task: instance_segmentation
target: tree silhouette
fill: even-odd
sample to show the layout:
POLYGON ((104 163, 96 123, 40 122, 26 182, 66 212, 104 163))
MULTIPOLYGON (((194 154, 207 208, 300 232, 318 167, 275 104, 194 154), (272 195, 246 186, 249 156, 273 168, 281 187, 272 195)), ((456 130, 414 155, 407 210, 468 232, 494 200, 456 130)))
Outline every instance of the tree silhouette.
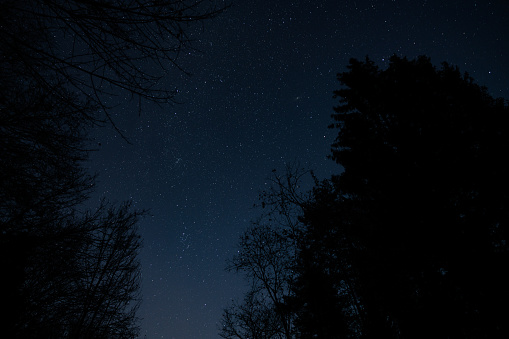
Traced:
POLYGON ((276 313, 275 309, 272 305, 272 301, 264 298, 261 294, 259 290, 254 289, 246 293, 243 303, 239 304, 234 303, 224 310, 222 320, 222 325, 220 333, 221 337, 229 339, 233 338, 244 339, 254 339, 285 338, 280 318, 276 313))
POLYGON ((40 236, 31 234, 26 237, 32 244, 24 269, 24 279, 21 291, 23 297, 20 301, 21 315, 14 324, 14 337, 97 338, 135 338, 139 330, 137 323, 136 312, 140 301, 138 295, 140 275, 137 255, 141 244, 136 225, 138 214, 129 210, 130 206, 125 204, 118 208, 103 205, 93 214, 88 213, 82 217, 74 216, 63 225, 54 225, 52 231, 40 236))
POLYGON ((178 89, 168 87, 167 82, 161 83, 165 77, 176 76, 169 71, 175 69, 185 72, 180 63, 180 57, 193 51, 192 25, 214 17, 223 11, 228 6, 199 0, 132 1, 80 0, 65 1, 59 0, 28 0, 24 1, 2 1, 0 9, 0 33, 2 73, 2 81, 23 77, 37 87, 53 91, 55 84, 65 84, 67 89, 80 99, 78 107, 91 103, 106 114, 106 118, 113 122, 109 113, 110 108, 119 104, 119 98, 129 97, 139 99, 139 110, 142 99, 158 103, 171 102, 178 89))
MULTIPOLYGON (((295 195, 298 185, 292 172, 275 179, 277 189, 262 196, 262 203, 295 227, 276 232, 273 225, 285 225, 275 218, 266 228, 254 229, 264 235, 277 234, 277 238, 253 237, 248 231, 241 242, 246 248, 234 261, 241 270, 246 269, 257 282, 271 281, 259 273, 272 267, 275 244, 292 243, 292 251, 283 259, 276 257, 290 272, 282 307, 292 318, 292 335, 298 338, 500 338, 509 332, 507 304, 509 300, 509 248, 507 242, 509 218, 509 164, 503 159, 509 148, 509 108, 503 99, 494 99, 468 75, 445 63, 438 69, 425 57, 410 60, 393 56, 387 70, 381 70, 370 60, 360 61, 352 59, 347 71, 338 75, 342 88, 335 92, 341 104, 335 108, 333 128, 338 128, 338 136, 333 145, 331 158, 343 166, 344 171, 328 180, 317 181, 309 194, 295 195)), ((276 310, 265 298, 252 299, 248 296, 245 305, 226 314, 230 324, 245 325, 247 319, 267 324, 259 309, 276 310)))
POLYGON ((241 235, 238 254, 233 257, 226 269, 243 273, 251 284, 251 290, 247 293, 243 303, 232 305, 223 312, 221 335, 225 338, 292 338, 294 334, 294 323, 295 313, 291 308, 287 301, 292 292, 292 286, 295 273, 295 262, 302 225, 297 218, 307 198, 299 191, 299 185, 307 172, 297 168, 288 167, 284 175, 278 175, 275 171, 270 179, 271 184, 269 189, 260 194, 261 206, 268 211, 241 235))
POLYGON ((138 301, 139 267, 136 257, 140 243, 136 228, 138 213, 130 209, 129 204, 116 208, 103 203, 93 212, 85 212, 83 206, 94 186, 94 176, 87 173, 83 165, 89 154, 87 135, 89 128, 109 120, 116 129, 109 110, 119 104, 119 95, 139 99, 139 110, 143 99, 158 103, 172 102, 176 90, 161 85, 172 67, 181 71, 179 54, 192 51, 192 23, 214 17, 226 7, 199 0, 182 1, 28 0, 27 1, 0 1, 0 262, 5 273, 0 286, 6 295, 2 305, 8 311, 1 324, 3 335, 10 338, 128 338, 137 336, 136 312, 138 301))
POLYGON ((305 225, 300 237, 295 267, 295 278, 292 284, 293 295, 288 299, 288 304, 296 314, 295 324, 299 338, 346 338, 358 336, 360 332, 360 326, 362 322, 360 308, 360 301, 356 295, 356 277, 355 270, 352 266, 350 254, 354 245, 351 239, 346 236, 349 225, 347 204, 339 197, 332 181, 326 180, 320 182, 315 177, 315 185, 304 207, 300 220, 305 225))
POLYGON ((386 328, 386 335, 413 338, 424 337, 477 336, 496 337, 507 331, 505 304, 508 300, 507 280, 504 276, 509 261, 506 241, 508 220, 508 164, 502 159, 509 146, 508 134, 504 129, 509 119, 508 110, 502 99, 494 99, 467 74, 462 75, 457 68, 444 63, 440 69, 435 68, 427 57, 410 60, 393 56, 387 70, 379 70, 369 58, 365 62, 351 60, 348 71, 337 75, 344 88, 334 92, 342 104, 335 108, 334 127, 339 128, 338 136, 332 148, 332 158, 344 167, 344 172, 337 178, 339 193, 351 206, 350 217, 355 226, 348 229, 348 236, 360 242, 353 264, 359 272, 360 288, 367 319, 367 333, 379 338, 386 328))
MULTIPOLYGON (((244 273, 252 285, 252 289, 246 298, 244 305, 227 309, 223 316, 223 328, 229 331, 222 330, 224 334, 231 333, 237 333, 248 324, 257 324, 261 321, 271 324, 260 338, 291 338, 292 328, 292 315, 286 308, 285 299, 290 292, 289 284, 292 278, 293 254, 294 247, 291 239, 285 236, 282 230, 275 229, 267 225, 262 224, 253 226, 247 230, 241 238, 238 252, 227 269, 244 273)), ((249 326, 249 332, 258 332, 259 330, 249 326)), ((224 338, 236 338, 236 336, 227 336, 224 338)))
MULTIPOLYGON (((87 158, 86 131, 90 124, 86 116, 90 107, 83 107, 80 112, 76 112, 42 88, 28 86, 6 87, 2 85, 0 95, 1 117, 0 121, 2 161, 0 165, 0 241, 1 261, 5 276, 1 283, 6 295, 2 302, 8 314, 1 318, 3 333, 12 338, 51 337, 127 338, 136 336, 137 328, 135 315, 139 274, 136 256, 140 243, 135 226, 138 214, 129 210, 128 204, 118 208, 101 205, 92 213, 84 213, 82 207, 94 185, 94 178, 84 170, 83 163, 87 158)), ((71 95, 63 88, 59 88, 59 95, 71 100, 71 95)))
MULTIPOLYGON (((0 86, 0 147, 2 158, 0 165, 0 224, 1 262, 7 279, 2 279, 2 290, 8 292, 3 304, 9 310, 8 316, 2 319, 5 323, 4 330, 15 337, 16 327, 20 324, 27 299, 24 290, 29 261, 34 255, 34 249, 40 245, 41 239, 50 239, 61 225, 65 225, 76 208, 86 200, 93 184, 93 178, 84 171, 81 164, 86 158, 88 154, 85 147, 87 120, 84 116, 87 112, 87 107, 76 113, 66 105, 55 105, 54 94, 30 84, 2 82, 0 86)), ((59 88, 60 96, 66 96, 67 92, 63 88, 59 88)))

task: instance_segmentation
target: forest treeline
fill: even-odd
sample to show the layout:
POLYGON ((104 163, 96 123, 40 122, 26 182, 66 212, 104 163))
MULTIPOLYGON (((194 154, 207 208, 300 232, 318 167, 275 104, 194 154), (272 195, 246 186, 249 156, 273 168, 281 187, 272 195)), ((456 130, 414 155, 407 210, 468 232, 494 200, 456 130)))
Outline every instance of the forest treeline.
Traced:
POLYGON ((412 60, 393 56, 387 69, 380 69, 368 58, 362 61, 352 59, 346 71, 337 75, 341 88, 333 93, 340 103, 334 109, 331 127, 338 131, 329 156, 344 169, 327 180, 319 180, 310 172, 290 167, 283 173, 274 172, 271 189, 262 193, 260 199, 265 212, 241 237, 238 252, 229 263, 228 269, 244 274, 252 287, 242 300, 233 303, 224 310, 220 335, 226 338, 503 338, 509 333, 509 249, 508 245, 509 199, 509 164, 506 160, 509 149, 509 106, 502 98, 495 99, 467 74, 446 63, 437 68, 425 56, 412 60), (303 193, 299 188, 303 178, 310 175, 315 180, 313 189, 303 193))
POLYGON ((130 201, 114 205, 103 200, 93 209, 84 208, 96 204, 89 199, 95 185, 95 175, 87 171, 86 164, 92 144, 88 137, 89 129, 104 125, 115 128, 124 138, 111 116, 119 97, 132 97, 131 105, 140 108, 143 100, 161 103, 171 103, 176 92, 163 80, 173 68, 180 72, 178 56, 184 50, 193 49, 188 33, 192 23, 215 17, 225 6, 218 7, 215 2, 189 1, 26 0, 20 1, 0 0, 0 250, 2 304, 1 331, 3 338, 135 338, 140 331, 136 314, 140 301, 140 266, 138 257, 141 241, 137 228, 138 217, 144 212, 135 210, 130 201))

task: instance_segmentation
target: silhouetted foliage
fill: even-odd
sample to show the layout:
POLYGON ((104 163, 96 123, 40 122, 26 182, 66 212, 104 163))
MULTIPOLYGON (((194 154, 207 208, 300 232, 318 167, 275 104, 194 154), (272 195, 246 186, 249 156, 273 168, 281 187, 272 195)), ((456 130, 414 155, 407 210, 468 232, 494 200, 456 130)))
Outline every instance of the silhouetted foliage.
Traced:
POLYGON ((299 248, 295 268, 296 277, 292 286, 293 294, 287 301, 296 315, 297 338, 340 338, 355 337, 359 330, 361 319, 359 311, 360 303, 355 293, 356 275, 351 265, 350 253, 354 245, 345 235, 350 226, 346 217, 348 210, 339 197, 332 181, 325 180, 321 182, 315 177, 315 185, 309 198, 304 207, 300 220, 305 226, 299 241, 299 248))
POLYGON ((343 309, 343 305, 339 292, 340 288, 329 272, 324 272, 323 267, 320 262, 315 262, 307 250, 303 250, 300 254, 297 268, 298 276, 294 284, 293 289, 295 296, 287 301, 296 314, 295 324, 299 338, 338 338, 346 336, 348 332, 348 327, 344 318, 343 309))
POLYGON ((83 205, 94 186, 94 178, 82 167, 89 154, 87 132, 91 126, 108 120, 115 125, 110 115, 110 108, 119 104, 118 95, 124 95, 158 103, 171 102, 176 91, 161 82, 172 68, 185 72, 180 66, 179 54, 192 51, 191 23, 214 17, 227 6, 207 1, 94 1, 28 0, 24 1, 0 1, 0 260, 4 274, 1 287, 6 295, 2 304, 7 313, 2 319, 2 335, 11 338, 128 338, 137 336, 136 310, 138 303, 139 268, 136 256, 140 243, 135 227, 138 214, 125 205, 117 208, 101 205, 92 213, 83 212, 83 205))
MULTIPOLYGON (((66 105, 59 105, 62 101, 54 99, 55 94, 36 87, 29 83, 11 81, 0 83, 0 147, 2 158, 0 165, 0 226, 1 260, 6 279, 2 279, 2 290, 7 291, 3 304, 9 311, 5 321, 4 331, 15 337, 15 327, 19 329, 28 301, 24 290, 29 262, 34 255, 34 249, 45 242, 53 247, 51 240, 61 225, 66 225, 75 208, 86 200, 93 184, 93 178, 84 171, 80 163, 86 159, 88 154, 84 147, 86 135, 87 120, 83 115, 75 112, 66 105)), ((58 88, 61 97, 68 93, 62 88, 58 88)), ((55 264, 42 261, 45 266, 55 264)), ((81 110, 86 113, 86 107, 81 110)))
POLYGON ((360 242, 352 257, 352 264, 359 273, 359 289, 366 315, 365 333, 378 338, 385 335, 392 337, 495 337, 507 332, 507 313, 505 306, 509 300, 508 281, 505 277, 509 261, 506 241, 508 222, 508 166, 503 156, 508 150, 509 142, 506 127, 509 119, 508 110, 502 99, 494 99, 468 75, 445 63, 437 70, 425 56, 411 61, 393 56, 387 70, 379 70, 369 58, 364 62, 351 60, 349 71, 339 74, 338 79, 345 86, 334 94, 342 99, 333 117, 339 132, 332 149, 332 158, 344 167, 344 172, 337 178, 339 193, 351 206, 349 214, 353 225, 345 235, 360 242))
POLYGON ((171 102, 177 90, 161 83, 172 68, 185 72, 180 66, 179 54, 192 51, 192 23, 214 17, 227 7, 200 0, 168 1, 44 0, 0 1, 0 260, 4 274, 1 287, 6 295, 2 304, 7 314, 1 318, 2 335, 11 338, 132 338, 137 336, 138 328, 135 312, 138 306, 139 265, 136 259, 140 243, 136 227, 139 212, 132 211, 128 203, 116 208, 103 203, 93 212, 85 212, 83 206, 94 186, 94 178, 82 167, 89 154, 87 132, 90 127, 109 120, 116 129, 109 110, 120 103, 117 99, 120 95, 138 99, 139 110, 143 99, 158 103, 171 102))
MULTIPOLYGON (((509 166, 504 157, 509 150, 509 108, 503 99, 494 99, 468 75, 445 63, 438 69, 425 57, 409 60, 393 56, 387 70, 381 70, 370 60, 360 61, 352 59, 347 71, 338 75, 342 88, 335 92, 341 104, 335 108, 333 128, 339 129, 337 138, 332 146, 332 159, 343 166, 344 171, 328 180, 316 181, 313 190, 299 199, 288 198, 284 192, 295 192, 289 186, 297 187, 289 175, 278 180, 281 194, 266 195, 267 206, 287 206, 282 211, 291 211, 297 233, 280 233, 282 238, 294 240, 292 255, 287 258, 291 273, 284 299, 286 310, 292 316, 292 336, 300 338, 501 338, 508 334, 509 273, 509 250, 507 242, 509 217, 509 166)), ((249 262, 261 263, 272 243, 261 241, 249 256, 249 262)))
MULTIPOLYGON (((2 304, 7 311, 2 320, 2 333, 10 338, 126 338, 138 335, 135 313, 137 307, 139 276, 136 257, 140 243, 136 230, 137 212, 130 212, 128 205, 117 208, 102 205, 93 213, 82 212, 82 207, 94 185, 94 178, 83 169, 83 162, 88 158, 86 131, 90 124, 86 116, 90 107, 83 107, 79 113, 43 89, 21 83, 9 88, 2 82, 0 94, 0 148, 2 155, 0 166, 0 241, 1 261, 4 274, 1 286, 6 295, 2 304)), ((64 88, 58 88, 60 99, 64 96, 71 97, 64 88)))
POLYGON ((138 294, 140 278, 139 265, 137 257, 141 242, 136 227, 138 213, 129 211, 129 205, 125 204, 117 209, 103 205, 93 214, 88 213, 81 217, 74 215, 65 222, 53 225, 53 229, 44 235, 28 234, 25 238, 31 244, 24 268, 24 280, 20 290, 22 298, 18 300, 21 311, 21 315, 14 324, 14 337, 25 338, 47 337, 58 338, 135 338, 139 331, 136 314, 140 299, 138 294))
MULTIPOLYGON (((89 157, 86 148, 86 130, 89 124, 81 113, 87 114, 88 108, 82 108, 80 112, 73 111, 68 105, 59 105, 62 101, 54 98, 55 94, 36 87, 32 84, 6 87, 3 82, 0 86, 0 144, 2 155, 0 182, 2 189, 0 193, 0 205, 2 228, 4 232, 13 230, 17 232, 30 230, 34 228, 33 224, 41 225, 43 218, 55 219, 59 216, 54 210, 71 209, 86 200, 93 184, 93 178, 84 171, 81 164, 89 157)), ((63 87, 55 88, 60 97, 69 95, 63 87)))

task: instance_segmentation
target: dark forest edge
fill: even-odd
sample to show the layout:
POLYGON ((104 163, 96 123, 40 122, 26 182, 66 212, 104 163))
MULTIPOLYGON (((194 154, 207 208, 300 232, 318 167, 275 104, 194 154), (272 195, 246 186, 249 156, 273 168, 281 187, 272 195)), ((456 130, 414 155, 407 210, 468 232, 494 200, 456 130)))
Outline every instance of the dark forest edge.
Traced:
POLYGON ((329 157, 345 169, 327 180, 319 180, 312 174, 294 167, 281 174, 273 173, 272 188, 260 195, 263 214, 241 237, 238 254, 232 258, 227 268, 245 275, 252 287, 242 300, 233 303, 224 310, 220 335, 225 338, 499 338, 509 334, 509 287, 509 248, 507 243, 509 215, 509 164, 505 160, 509 145, 509 105, 501 98, 495 99, 466 73, 446 63, 437 68, 424 55, 413 60, 393 56, 387 69, 381 70, 368 57, 363 61, 351 59, 347 71, 337 75, 342 88, 333 93, 340 103, 334 110, 331 127, 339 131, 329 157), (311 175, 315 183, 311 191, 299 191, 299 183, 305 175, 311 175))
POLYGON ((1 289, 5 295, 2 301, 1 333, 4 338, 136 338, 140 329, 136 312, 141 302, 140 287, 141 272, 138 256, 142 241, 138 233, 137 221, 145 212, 136 210, 130 201, 115 205, 103 201, 94 209, 88 210, 84 207, 94 189, 95 175, 87 172, 85 165, 91 150, 88 134, 91 129, 105 124, 114 127, 122 135, 110 113, 119 103, 119 97, 131 97, 141 110, 142 100, 163 104, 172 103, 176 89, 163 87, 161 81, 173 70, 186 73, 180 66, 180 55, 193 49, 193 39, 190 35, 193 25, 215 17, 229 6, 220 1, 187 0, 139 1, 32 0, 20 1, 0 0, 0 261, 3 271, 1 289))

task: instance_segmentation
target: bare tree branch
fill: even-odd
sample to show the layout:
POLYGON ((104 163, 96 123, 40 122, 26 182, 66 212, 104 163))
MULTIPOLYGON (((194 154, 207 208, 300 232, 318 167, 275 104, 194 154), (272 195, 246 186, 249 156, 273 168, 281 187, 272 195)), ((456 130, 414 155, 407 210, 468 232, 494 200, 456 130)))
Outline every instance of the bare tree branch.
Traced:
POLYGON ((123 92, 131 96, 161 104, 174 102, 174 97, 178 88, 168 88, 168 81, 162 81, 171 76, 173 69, 188 74, 181 66, 180 59, 181 53, 194 51, 192 33, 196 24, 215 17, 229 6, 218 1, 190 0, 143 1, 139 0, 75 0, 71 1, 57 0, 39 0, 13 1, 3 0, 0 4, 0 46, 2 77, 20 74, 38 86, 51 90, 55 81, 63 84, 85 102, 91 102, 103 110, 110 122, 114 123, 108 111, 118 102, 115 98, 123 92))

